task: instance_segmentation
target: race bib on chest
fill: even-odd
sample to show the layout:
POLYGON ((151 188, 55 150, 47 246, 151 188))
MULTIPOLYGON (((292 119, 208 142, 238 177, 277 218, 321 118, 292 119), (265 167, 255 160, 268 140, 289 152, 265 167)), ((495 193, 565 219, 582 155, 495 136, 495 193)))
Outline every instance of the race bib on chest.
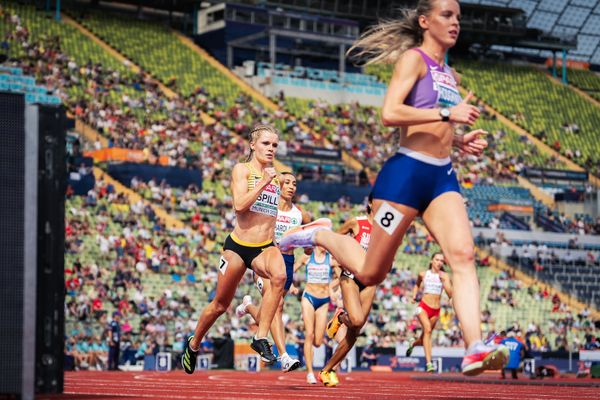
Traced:
POLYGON ((257 199, 251 207, 250 210, 251 211, 267 215, 274 217, 277 217, 278 211, 278 204, 281 190, 279 186, 273 183, 271 183, 265 187, 265 188, 259 195, 257 199))
POLYGON ((362 248, 366 251, 368 248, 370 240, 371 234, 368 232, 362 232, 360 235, 359 239, 358 237, 357 239, 362 248))
POLYGON ((279 211, 277 218, 275 229, 275 238, 278 243, 284 233, 293 228, 301 225, 302 221, 302 213, 296 208, 294 208, 290 211, 285 212, 283 211, 279 211))
POLYGON ((431 75, 433 82, 433 88, 438 94, 438 106, 445 107, 451 107, 458 104, 462 101, 459 90, 458 92, 456 81, 452 75, 444 71, 438 71, 431 68, 431 75))
POLYGON ((330 278, 331 270, 329 265, 313 265, 307 268, 307 283, 329 283, 330 278))

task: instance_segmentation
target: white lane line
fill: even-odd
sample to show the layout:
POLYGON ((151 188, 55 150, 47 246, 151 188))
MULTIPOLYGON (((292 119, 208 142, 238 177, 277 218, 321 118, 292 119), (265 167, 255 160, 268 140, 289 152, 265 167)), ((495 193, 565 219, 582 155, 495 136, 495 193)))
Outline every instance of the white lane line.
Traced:
MULTIPOLYGON (((436 393, 440 390, 432 385, 426 388, 419 388, 409 385, 397 385, 388 385, 388 388, 377 387, 377 391, 389 391, 401 389, 407 392, 416 391, 420 393, 424 393, 431 392, 436 393)), ((183 386, 193 388, 201 387, 205 386, 207 382, 203 381, 185 381, 181 382, 173 381, 161 383, 161 386, 166 387, 180 388, 183 386)), ((480 389, 481 385, 469 386, 465 387, 463 383, 456 385, 438 385, 443 387, 443 391, 456 391, 476 393, 481 393, 480 389)), ((104 386, 109 386, 113 385, 120 389, 123 385, 120 383, 94 379, 79 382, 65 383, 66 386, 72 385, 94 385, 101 384, 104 386)), ((570 394, 574 391, 579 394, 592 393, 598 393, 594 388, 580 387, 575 388, 571 387, 553 387, 554 393, 566 391, 570 394)), ((510 392, 514 393, 522 392, 527 393, 531 392, 531 386, 512 386, 510 392)), ((304 383, 303 379, 291 380, 281 383, 287 386, 297 384, 307 388, 311 387, 304 383)), ((239 389, 246 387, 256 389, 255 383, 242 383, 238 380, 229 383, 235 383, 239 389)), ((373 392, 370 387, 363 385, 355 387, 352 385, 347 388, 358 392, 365 391, 373 392)), ((127 384, 131 387, 135 386, 146 387, 149 382, 148 381, 135 385, 127 384)), ((497 385, 492 389, 509 389, 504 385, 497 385)), ((540 392, 539 396, 546 396, 540 392)), ((340 389, 344 386, 342 382, 340 389)))
MULTIPOLYGON (((438 391, 437 386, 441 386, 446 390, 452 390, 480 392, 482 387, 496 389, 510 389, 511 392, 531 392, 532 386, 527 386, 523 385, 506 387, 506 385, 483 385, 479 384, 475 385, 464 384, 462 383, 449 385, 447 384, 439 384, 429 385, 423 388, 407 383, 396 383, 388 382, 389 388, 402 388, 408 390, 417 390, 421 392, 431 390, 438 391)), ((128 383, 127 384, 131 386, 145 386, 149 383, 158 383, 166 387, 179 387, 183 385, 194 387, 195 386, 201 386, 207 384, 206 380, 188 380, 180 381, 172 380, 162 380, 128 383)), ((91 384, 114 385, 121 387, 123 383, 97 379, 87 379, 74 382, 65 382, 65 385, 91 384)), ((245 386, 254 387, 257 382, 246 382, 238 380, 229 380, 221 379, 224 377, 212 376, 207 379, 218 381, 217 385, 222 384, 224 385, 234 383, 239 386, 245 386)), ((557 391, 597 392, 597 388, 589 387, 580 387, 556 386, 551 388, 553 391, 557 391)), ((288 379, 277 382, 280 385, 292 385, 296 384, 309 387, 302 378, 297 379, 288 379)), ((377 385, 363 384, 355 386, 352 384, 349 386, 359 390, 364 389, 376 388, 383 389, 377 385)), ((550 389, 546 386, 545 389, 550 389)))
MULTIPOLYGON (((140 393, 138 391, 147 392, 148 388, 128 388, 124 393, 121 386, 120 391, 115 387, 116 393, 109 393, 113 390, 108 390, 97 394, 112 395, 118 395, 130 397, 135 396, 172 398, 186 398, 189 396, 177 395, 162 392, 171 391, 168 389, 152 388, 154 394, 140 393)), ((441 393, 424 393, 418 390, 402 392, 401 397, 411 396, 437 398, 459 398, 463 399, 478 398, 482 398, 482 392, 464 393, 451 392, 441 393)), ((207 390, 203 387, 203 397, 209 394, 222 395, 232 395, 238 398, 241 396, 249 396, 254 397, 262 395, 270 397, 276 394, 271 391, 251 391, 247 392, 242 390, 229 391, 220 389, 212 390, 207 390)), ((582 396, 582 393, 560 394, 556 393, 551 395, 536 393, 535 398, 574 399, 597 399, 597 393, 582 396)), ((330 389, 323 388, 318 394, 302 393, 293 393, 293 397, 306 398, 325 398, 330 396, 324 394, 330 389)), ((353 398, 365 398, 354 392, 349 393, 340 391, 336 388, 335 393, 330 392, 334 397, 353 398)), ((513 399, 520 394, 512 392, 505 395, 493 395, 494 400, 506 400, 513 399)), ((400 393, 383 393, 378 391, 368 393, 372 396, 379 397, 398 396, 400 393)), ((66 390, 65 393, 71 392, 75 394, 91 394, 87 391, 77 390, 66 390)), ((526 392, 522 395, 531 394, 531 392, 526 392)), ((278 393, 285 396, 290 394, 278 393)))
MULTIPOLYGON (((121 387, 119 388, 107 388, 100 394, 109 395, 122 395, 130 397, 140 395, 150 396, 149 390, 153 391, 152 397, 180 397, 184 396, 173 395, 171 389, 151 388, 134 388, 128 387, 125 389, 121 387)), ((226 390, 224 388, 208 389, 205 386, 202 390, 203 398, 207 398, 211 394, 218 398, 224 395, 230 395, 238 398, 241 395, 253 397, 260 396, 271 397, 277 393, 268 389, 257 391, 258 390, 250 391, 246 390, 242 391, 237 388, 226 390)), ((280 393, 284 396, 292 396, 298 398, 323 398, 323 393, 306 393, 297 392, 293 393, 280 393)), ((73 388, 68 388, 68 390, 78 394, 90 394, 86 391, 82 392, 73 388)), ((361 396, 354 396, 351 394, 343 396, 344 398, 357 399, 364 398, 361 396)))
MULTIPOLYGON (((426 388, 419 388, 409 381, 381 380, 372 380, 355 387, 352 383, 350 386, 342 385, 326 395, 324 391, 330 390, 320 386, 307 386, 301 377, 289 376, 278 376, 275 384, 290 386, 297 382, 302 388, 289 388, 278 393, 273 389, 258 392, 254 384, 239 384, 245 380, 235 379, 232 375, 226 374, 211 375, 205 374, 198 374, 193 379, 180 380, 180 376, 171 373, 171 377, 158 373, 132 376, 138 381, 135 386, 141 385, 146 394, 123 394, 123 383, 113 382, 96 378, 73 379, 73 382, 66 382, 64 386, 69 387, 71 383, 75 386, 85 383, 97 388, 97 382, 105 386, 113 384, 117 386, 113 389, 119 392, 112 395, 124 395, 128 397, 191 398, 188 396, 168 395, 164 393, 157 395, 148 393, 148 383, 159 383, 166 391, 170 387, 176 388, 180 390, 184 388, 197 389, 201 388, 204 395, 208 393, 222 394, 233 394, 236 400, 249 396, 254 399, 259 393, 268 397, 278 394, 285 396, 284 391, 291 390, 314 390, 319 394, 303 393, 288 394, 300 398, 329 398, 329 394, 335 395, 331 398, 361 398, 363 393, 373 396, 388 398, 389 394, 395 398, 414 395, 418 397, 445 398, 451 397, 465 399, 482 397, 482 388, 505 391, 510 389, 506 396, 497 394, 493 396, 494 400, 509 400, 521 395, 531 395, 533 385, 523 385, 513 386, 490 383, 472 385, 470 382, 453 382, 449 385, 444 382, 433 382, 426 388), (217 385, 231 383, 236 384, 236 392, 231 392, 213 387, 216 391, 206 391, 207 380, 213 381, 217 385), (383 388, 375 383, 385 383, 389 388, 383 388), (244 392, 246 388, 252 389, 248 392, 244 392)), ((597 399, 597 392, 596 388, 585 387, 553 386, 554 394, 548 394, 536 393, 536 398, 584 399, 597 399), (556 393, 566 391, 569 393, 556 393)), ((351 377, 345 375, 342 382, 356 380, 351 377)), ((268 379, 260 382, 269 384, 268 379)), ((255 374, 247 374, 250 379, 255 374)), ((132 385, 128 382, 130 389, 132 385)))

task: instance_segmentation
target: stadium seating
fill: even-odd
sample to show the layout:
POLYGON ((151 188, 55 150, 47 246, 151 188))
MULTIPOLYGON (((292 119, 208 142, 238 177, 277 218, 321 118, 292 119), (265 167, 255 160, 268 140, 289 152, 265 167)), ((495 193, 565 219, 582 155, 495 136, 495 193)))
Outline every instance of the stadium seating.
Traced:
POLYGON ((191 96, 201 90, 208 94, 209 98, 219 109, 228 110, 239 108, 234 117, 236 123, 242 122, 250 126, 260 122, 272 123, 285 133, 294 125, 279 118, 273 118, 256 102, 243 95, 239 86, 217 69, 212 66, 200 55, 184 45, 170 29, 160 24, 141 21, 112 14, 91 11, 75 16, 86 27, 158 79, 185 97, 191 96))
POLYGON ((257 70, 256 75, 264 77, 268 75, 275 76, 289 76, 294 78, 336 82, 348 85, 353 85, 385 89, 386 85, 378 81, 373 75, 357 73, 347 72, 340 76, 338 71, 298 66, 293 68, 291 66, 279 63, 275 64, 275 71, 271 72, 271 64, 266 62, 258 62, 256 65, 257 70))
POLYGON ((597 72, 594 72, 586 70, 572 69, 568 69, 567 75, 569 84, 573 85, 584 91, 595 99, 600 101, 600 77, 597 72))
POLYGON ((543 167, 561 169, 566 167, 560 160, 541 153, 537 147, 526 136, 522 136, 512 130, 500 122, 494 119, 481 117, 473 127, 475 129, 479 128, 488 131, 492 136, 488 135, 488 142, 491 142, 486 154, 502 164, 516 166, 520 164, 524 166, 543 167), (493 138, 494 134, 498 134, 498 139, 489 141, 489 137, 493 138), (494 149, 497 153, 504 154, 504 157, 493 154, 494 149))
MULTIPOLYGON (((67 248, 66 252, 67 330, 80 341, 103 336, 108 316, 114 310, 133 307, 126 319, 131 328, 123 340, 136 347, 149 336, 169 348, 176 340, 176 333, 188 334, 201 309, 213 295, 220 246, 231 225, 228 173, 234 162, 242 157, 244 146, 234 143, 230 136, 216 129, 197 133, 183 153, 183 157, 202 157, 201 165, 205 173, 202 192, 194 188, 180 189, 140 183, 133 188, 146 199, 160 205, 193 228, 188 231, 168 231, 148 208, 128 202, 114 193, 101 180, 88 196, 67 198, 67 248), (100 312, 94 313, 95 300, 100 300, 100 312), (142 312, 144 301, 152 307, 148 312, 142 312)), ((176 76, 175 88, 188 98, 176 104, 184 110, 181 124, 194 123, 194 101, 198 85, 206 87, 225 126, 234 126, 238 121, 219 108, 237 107, 248 120, 263 116, 261 109, 248 99, 240 96, 237 87, 178 41, 168 29, 156 25, 90 13, 79 17, 87 26, 140 65, 167 84, 176 76)), ((10 11, 19 13, 38 43, 52 43, 48 35, 59 35, 62 50, 81 67, 90 61, 104 70, 118 73, 123 80, 109 89, 105 106, 124 107, 123 94, 139 99, 156 96, 149 108, 132 111, 131 121, 147 128, 171 115, 161 105, 169 100, 151 88, 133 89, 133 83, 139 79, 126 67, 69 25, 56 23, 31 7, 8 2, 10 11)), ((393 271, 378 291, 378 301, 389 300, 392 307, 377 305, 358 343, 363 345, 376 336, 389 345, 405 341, 414 327, 414 306, 407 297, 418 272, 426 268, 429 254, 435 249, 432 239, 415 230, 408 234, 396 258, 393 271)), ((553 312, 550 290, 534 287, 524 287, 516 280, 483 266, 478 271, 481 287, 482 308, 493 316, 483 323, 484 334, 505 328, 517 321, 525 331, 527 324, 538 324, 551 342, 565 330, 561 320, 569 315, 564 308, 553 312)), ((546 156, 535 153, 534 147, 508 130, 501 134, 502 126, 496 121, 482 119, 480 126, 495 134, 486 163, 499 163, 513 175, 519 171, 514 165, 549 165, 546 156)), ((471 202, 471 213, 481 213, 482 219, 490 217, 486 205, 493 200, 534 203, 528 191, 512 186, 475 185, 464 192, 471 202)), ((334 107, 324 105, 321 114, 310 115, 310 104, 296 99, 286 99, 288 111, 300 117, 309 115, 324 131, 353 128, 343 113, 354 106, 334 107)), ((549 267, 563 288, 588 296, 596 289, 597 279, 584 287, 584 280, 594 276, 589 271, 561 264, 549 267)), ((361 206, 350 207, 344 200, 337 203, 310 202, 302 205, 315 217, 330 216, 336 225, 362 211, 361 206)), ((445 318, 434 335, 434 342, 460 345, 460 338, 455 342, 449 341, 457 325, 449 301, 443 300, 445 318)), ((64 102, 73 108, 77 102, 92 101, 95 93, 87 91, 94 80, 84 80, 66 87, 68 95, 64 102)), ((235 340, 248 339, 247 321, 238 321, 230 308, 220 325, 231 325, 235 340)), ((165 142, 161 150, 167 155, 176 145, 169 136, 148 128, 145 136, 150 143, 165 142)), ((248 275, 238 290, 234 305, 247 293, 258 296, 248 275)), ((291 321, 300 321, 300 303, 291 297, 286 308, 291 321)), ((360 123, 366 123, 378 111, 365 108, 351 109, 360 123)), ((355 135, 349 142, 368 155, 366 135, 355 135)), ((13 44, 10 55, 22 61, 28 57, 13 44)), ((394 144, 397 132, 388 135, 379 145, 394 144)), ((574 334, 581 340, 585 330, 575 329, 574 334)), ((0 31, 6 31, 6 22, 0 18, 0 31)), ((393 151, 391 146, 381 153, 393 151)), ((469 172, 461 166, 461 174, 469 172)))
MULTIPOLYGON (((50 62, 49 56, 53 57, 62 56, 61 51, 70 58, 58 63, 61 69, 54 79, 38 76, 38 81, 43 81, 53 90, 58 92, 65 91, 63 100, 72 108, 81 103, 91 103, 95 100, 110 103, 121 108, 126 115, 130 114, 139 120, 148 124, 166 118, 166 110, 155 109, 152 114, 140 107, 131 107, 130 104, 135 102, 142 104, 151 101, 139 85, 141 78, 135 75, 127 66, 120 62, 97 44, 90 40, 79 31, 68 24, 55 22, 53 18, 48 17, 43 13, 35 10, 32 6, 9 2, 6 9, 19 15, 23 25, 30 33, 30 44, 38 44, 37 51, 51 50, 54 52, 44 55, 43 60, 50 62), (130 98, 129 102, 125 104, 124 97, 130 98), (67 77, 71 78, 73 82, 66 82, 67 77), (66 61, 73 61, 74 65, 69 65, 66 61), (99 80, 96 74, 105 78, 99 80), (102 85, 101 89, 96 86, 102 85), (96 95, 102 93, 101 97, 96 95)), ((22 60, 28 60, 20 41, 9 41, 9 56, 22 60)), ((10 29, 5 20, 0 20, 0 30, 10 29)), ((49 64, 42 66, 41 72, 46 72, 49 64)))
MULTIPOLYGON (((111 205, 106 198, 98 200, 97 206, 85 205, 84 199, 72 198, 68 200, 69 223, 74 225, 86 215, 90 223, 88 232, 79 237, 86 248, 86 252, 68 253, 67 266, 72 265, 77 260, 85 266, 95 263, 107 271, 114 271, 115 256, 118 249, 110 250, 109 255, 101 253, 99 242, 96 238, 99 234, 105 236, 109 235, 126 238, 125 228, 130 224, 126 219, 122 219, 123 206, 111 205), (93 216, 103 209, 107 210, 112 218, 99 220, 93 216), (97 231, 93 227, 102 226, 101 221, 109 221, 104 231, 97 231)), ((498 277, 498 273, 481 267, 478 271, 480 278, 484 308, 491 312, 494 321, 485 324, 486 332, 504 328, 518 321, 523 325, 528 322, 541 326, 543 331, 547 331, 551 341, 557 335, 547 328, 554 324, 544 316, 552 307, 550 300, 534 301, 529 288, 518 288, 518 283, 511 283, 510 294, 512 306, 507 302, 499 301, 487 301, 494 279, 498 277)), ((199 310, 205 303, 214 287, 214 282, 210 279, 212 267, 216 261, 216 253, 212 253, 209 258, 199 262, 196 272, 196 283, 182 286, 174 281, 172 273, 168 273, 169 268, 164 272, 154 272, 149 268, 138 275, 146 298, 162 299, 165 292, 172 293, 172 299, 178 301, 181 291, 185 292, 195 310, 199 310)), ((379 295, 380 299, 392 299, 391 288, 398 286, 403 293, 409 293, 417 273, 427 266, 428 256, 408 254, 400 252, 395 261, 395 267, 383 288, 387 288, 379 295)), ((373 312, 366 331, 377 332, 382 337, 406 338, 405 333, 398 337, 395 330, 399 324, 410 323, 414 310, 414 305, 394 302, 394 308, 390 310, 380 307, 373 312)), ((343 219, 361 212, 357 208, 341 211, 337 204, 309 203, 304 207, 316 216, 330 215, 338 225, 343 219)), ((133 327, 132 338, 143 337, 142 323, 147 317, 134 314, 128 320, 133 327)), ((157 244, 164 240, 173 241, 180 246, 185 242, 183 237, 169 237, 167 232, 155 231, 152 241, 157 244)), ((168 319, 167 328, 174 331, 180 322, 195 315, 184 310, 173 319, 168 319)), ((289 299, 286 311, 292 319, 298 319, 300 310, 299 303, 294 299, 289 299)), ((248 293, 256 297, 256 291, 247 279, 238 292, 237 299, 248 293)), ((412 245, 419 241, 419 235, 411 234, 402 246, 407 252, 418 249, 412 245)), ((434 340, 445 344, 448 326, 446 330, 435 331, 434 340)), ((77 330, 81 325, 73 315, 67 322, 68 329, 77 330)), ((100 322, 92 320, 89 329, 96 333, 101 332, 103 328, 100 322)), ((116 309, 116 305, 106 299, 103 304, 106 313, 116 309)), ((138 223, 150 230, 153 223, 142 217, 138 223)), ((71 294, 71 298, 76 298, 86 292, 84 284, 79 291, 71 294)), ((104 281, 109 283, 114 277, 114 272, 109 272, 104 281)), ((359 343, 365 345, 368 337, 362 337, 359 343)), ((138 235, 137 230, 132 230, 133 235, 138 235)), ((230 314, 226 319, 234 319, 230 314)), ((556 319, 563 314, 557 313, 556 319)))
POLYGON ((531 133, 542 138, 545 142, 584 167, 589 168, 593 174, 598 172, 598 145, 596 128, 600 123, 600 114, 597 107, 567 87, 550 81, 543 73, 532 68, 502 64, 483 62, 476 63, 458 59, 454 67, 463 75, 462 84, 473 91, 482 99, 531 133))
POLYGON ((77 19, 85 26, 93 32, 143 68, 151 73, 165 84, 176 78, 176 88, 183 96, 188 96, 195 92, 200 86, 205 88, 211 95, 222 97, 230 107, 234 104, 239 92, 239 88, 225 76, 215 69, 200 56, 193 52, 177 39, 176 35, 167 27, 158 23, 151 23, 102 12, 87 11, 83 14, 76 14, 77 19))
MULTIPOLYGON (((509 168, 514 172, 520 172, 514 168, 519 166, 524 167, 528 166, 547 167, 559 169, 565 168, 564 163, 553 157, 541 153, 534 144, 505 125, 484 113, 479 119, 473 127, 473 129, 481 128, 487 131, 491 134, 487 138, 491 145, 486 154, 494 160, 499 162, 509 168), (497 136, 497 140, 493 140, 494 136, 497 136)), ((382 81, 387 82, 391 79, 391 66, 378 64, 366 66, 366 72, 375 75, 382 81)), ((475 95, 480 95, 477 91, 475 95)))
MULTIPOLYGON (((2 6, 10 13, 18 15, 22 22, 29 32, 32 37, 36 39, 42 39, 57 36, 60 38, 60 46, 66 52, 80 65, 84 65, 91 60, 96 63, 101 63, 106 67, 125 75, 131 74, 129 69, 113 57, 109 55, 97 44, 87 39, 76 29, 67 24, 61 23, 57 23, 54 19, 53 15, 36 10, 33 6, 12 1, 3 2, 2 6)), ((13 57, 18 58, 25 55, 22 47, 18 46, 10 46, 8 54, 13 57)), ((0 30, 6 32, 7 27, 5 19, 0 19, 0 30)))
POLYGON ((288 97, 279 103, 285 110, 299 118, 314 130, 326 136, 329 141, 347 151, 354 156, 362 163, 377 171, 385 160, 395 152, 399 138, 397 130, 383 127, 380 122, 379 110, 371 107, 365 107, 357 104, 333 105, 320 101, 288 97))
MULTIPOLYGON (((228 153, 231 157, 242 157, 244 143, 230 140, 231 132, 218 125, 206 127, 201 123, 198 104, 202 101, 202 93, 189 100, 167 98, 152 82, 133 74, 121 63, 70 25, 56 23, 51 19, 46 22, 59 36, 49 36, 45 34, 32 34, 28 44, 33 49, 26 55, 11 60, 32 73, 37 73, 38 82, 43 82, 62 98, 72 113, 94 127, 110 140, 110 145, 143 151, 150 162, 157 156, 167 156, 170 164, 182 166, 209 163, 216 169, 226 160, 214 160, 211 155, 228 153), (40 54, 51 47, 54 51, 47 56, 40 54), (59 46, 59 42, 70 44, 64 48, 59 46), (212 149, 204 148, 204 143, 212 145, 212 149), (104 60, 115 69, 105 67, 104 60), (73 53, 77 58, 70 58, 73 53)), ((22 11, 26 18, 21 18, 23 26, 42 26, 40 20, 44 20, 43 13, 36 11, 31 7, 10 3, 10 10, 17 13, 22 11)), ((10 49, 23 47, 24 39, 14 39, 9 41, 10 49)), ((6 29, 16 29, 16 23, 2 26, 6 29)), ((32 32, 42 28, 31 28, 32 32)), ((230 125, 234 125, 236 121, 232 119, 230 125)))
POLYGON ((528 246, 503 248, 504 253, 511 253, 503 256, 513 264, 517 265, 525 271, 533 275, 538 276, 540 280, 559 288, 564 292, 570 294, 581 301, 597 308, 600 307, 600 295, 599 297, 600 282, 598 275, 600 268, 598 253, 585 250, 554 250, 538 251, 534 254, 524 253, 525 249, 529 250, 528 246))
MULTIPOLYGON (((375 108, 361 106, 357 104, 345 105, 330 105, 321 101, 287 97, 283 102, 283 107, 290 113, 299 117, 316 131, 326 134, 328 139, 334 144, 338 143, 345 149, 371 168, 378 170, 386 159, 395 153, 399 137, 399 130, 382 126, 380 121, 379 110, 375 108)), ((483 158, 483 163, 494 165, 498 163, 506 168, 508 174, 517 175, 523 167, 529 166, 563 168, 564 164, 560 161, 541 153, 533 143, 508 128, 498 121, 489 117, 482 117, 472 129, 485 129, 489 134, 487 138, 490 145, 483 158)), ((457 162, 457 166, 465 173, 469 170, 468 160, 465 165, 457 162)))

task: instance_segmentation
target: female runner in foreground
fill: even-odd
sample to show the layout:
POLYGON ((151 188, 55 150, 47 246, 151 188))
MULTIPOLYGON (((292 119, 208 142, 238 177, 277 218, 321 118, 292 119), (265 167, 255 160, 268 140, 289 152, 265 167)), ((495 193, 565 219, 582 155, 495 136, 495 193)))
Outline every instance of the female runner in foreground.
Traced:
POLYGON ((480 325, 480 294, 474 259, 474 245, 467 213, 450 157, 452 145, 469 154, 479 155, 488 143, 478 137, 486 131, 476 130, 462 136, 454 134, 454 124, 472 125, 479 116, 479 109, 469 104, 472 93, 462 100, 458 90, 457 75, 444 61, 448 50, 455 45, 460 31, 460 7, 457 0, 419 0, 416 10, 405 10, 403 19, 381 23, 366 32, 350 50, 361 49, 358 55, 371 58, 370 63, 382 61, 396 63, 383 104, 382 119, 384 125, 403 127, 398 153, 387 160, 379 174, 373 189, 375 217, 370 245, 365 257, 364 251, 354 239, 334 233, 320 225, 311 225, 288 231, 279 244, 282 249, 319 245, 328 249, 336 259, 364 285, 375 285, 383 281, 390 270, 397 250, 407 229, 417 215, 421 215, 429 231, 439 244, 453 272, 454 299, 453 304, 461 326, 466 352, 461 366, 464 375, 477 375, 488 369, 501 369, 508 360, 508 349, 504 346, 485 345, 482 340, 480 325))

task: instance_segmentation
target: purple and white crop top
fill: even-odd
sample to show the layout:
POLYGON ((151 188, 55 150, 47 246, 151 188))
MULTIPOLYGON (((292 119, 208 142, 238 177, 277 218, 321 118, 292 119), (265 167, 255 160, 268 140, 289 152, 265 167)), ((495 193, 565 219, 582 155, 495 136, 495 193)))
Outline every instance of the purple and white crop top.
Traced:
POLYGON ((440 66, 419 48, 412 48, 416 51, 420 53, 427 66, 427 72, 425 76, 416 82, 411 91, 405 100, 404 104, 423 109, 428 109, 440 107, 451 107, 456 105, 463 100, 458 90, 456 81, 450 67, 447 65, 440 66))

